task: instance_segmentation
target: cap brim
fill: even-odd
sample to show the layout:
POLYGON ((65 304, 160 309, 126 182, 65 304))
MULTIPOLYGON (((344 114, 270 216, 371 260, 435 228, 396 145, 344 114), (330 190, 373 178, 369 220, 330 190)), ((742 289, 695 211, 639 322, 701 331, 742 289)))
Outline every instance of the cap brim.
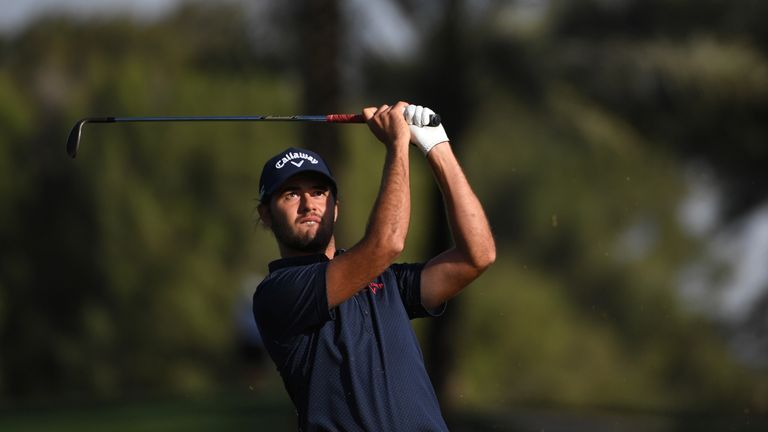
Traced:
POLYGON ((327 179, 331 185, 333 191, 335 196, 337 189, 337 185, 334 178, 328 175, 328 173, 321 169, 317 168, 308 167, 297 172, 293 172, 283 178, 280 178, 276 181, 274 186, 268 190, 266 190, 261 194, 260 198, 261 202, 270 197, 275 191, 279 190, 282 185, 287 181, 296 176, 304 173, 311 172, 317 173, 321 175, 327 179))

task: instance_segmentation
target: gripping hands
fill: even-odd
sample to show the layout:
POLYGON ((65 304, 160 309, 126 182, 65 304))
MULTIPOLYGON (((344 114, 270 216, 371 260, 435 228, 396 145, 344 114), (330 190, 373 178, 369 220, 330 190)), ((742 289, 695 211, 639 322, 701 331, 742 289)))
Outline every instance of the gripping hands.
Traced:
POLYGON ((408 105, 405 109, 404 113, 406 121, 409 125, 411 133, 411 143, 418 147, 426 156, 435 145, 449 141, 442 124, 435 126, 430 126, 431 117, 436 114, 431 109, 416 105, 408 105))

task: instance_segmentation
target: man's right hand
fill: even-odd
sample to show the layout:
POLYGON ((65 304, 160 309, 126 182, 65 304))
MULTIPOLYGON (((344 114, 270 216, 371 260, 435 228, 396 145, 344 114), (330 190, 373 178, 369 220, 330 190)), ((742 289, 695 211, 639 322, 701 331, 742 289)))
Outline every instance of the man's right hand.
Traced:
POLYGON ((371 131, 388 149, 393 146, 408 146, 411 136, 411 132, 404 115, 405 108, 409 104, 402 101, 393 106, 383 105, 380 108, 370 107, 363 109, 363 114, 371 131))

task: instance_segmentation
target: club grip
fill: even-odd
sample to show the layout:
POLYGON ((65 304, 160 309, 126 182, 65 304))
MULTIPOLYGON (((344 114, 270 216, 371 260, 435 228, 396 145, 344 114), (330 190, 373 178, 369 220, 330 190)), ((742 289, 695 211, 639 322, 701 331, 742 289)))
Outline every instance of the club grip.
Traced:
MULTIPOLYGON (((333 123, 366 123, 365 117, 361 114, 330 114, 326 116, 326 121, 333 123)), ((441 117, 437 114, 431 115, 429 126, 435 127, 441 125, 441 117)))
POLYGON ((326 116, 326 121, 333 123, 366 123, 364 116, 361 114, 330 114, 326 116))

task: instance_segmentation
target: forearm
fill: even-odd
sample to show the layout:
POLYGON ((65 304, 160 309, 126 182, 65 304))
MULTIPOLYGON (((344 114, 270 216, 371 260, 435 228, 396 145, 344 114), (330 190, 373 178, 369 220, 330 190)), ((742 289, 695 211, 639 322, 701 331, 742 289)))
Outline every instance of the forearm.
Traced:
POLYGON ((378 109, 370 107, 362 110, 372 132, 385 146, 387 150, 380 190, 372 210, 364 237, 345 253, 340 255, 332 260, 326 272, 326 282, 329 307, 334 307, 352 296, 388 267, 403 250, 408 229, 410 213, 410 201, 408 148, 410 137, 410 133, 403 116, 404 102, 400 102, 394 106, 383 105, 378 109))
POLYGON ((380 191, 372 210, 365 234, 362 239, 345 253, 332 260, 326 274, 326 278, 329 307, 334 307, 349 298, 386 269, 403 250, 409 223, 410 210, 409 165, 406 145, 399 149, 389 149, 385 163, 380 191))
POLYGON ((392 145, 387 152, 380 190, 371 212, 365 234, 360 243, 377 250, 386 251, 398 255, 403 249, 409 225, 410 215, 410 171, 407 142, 403 145, 392 145))
POLYGON ((451 230, 456 250, 471 267, 477 271, 477 275, 495 261, 495 244, 487 218, 479 200, 473 191, 452 151, 450 143, 444 143, 434 147, 426 156, 429 162, 444 199, 447 217, 451 230))

